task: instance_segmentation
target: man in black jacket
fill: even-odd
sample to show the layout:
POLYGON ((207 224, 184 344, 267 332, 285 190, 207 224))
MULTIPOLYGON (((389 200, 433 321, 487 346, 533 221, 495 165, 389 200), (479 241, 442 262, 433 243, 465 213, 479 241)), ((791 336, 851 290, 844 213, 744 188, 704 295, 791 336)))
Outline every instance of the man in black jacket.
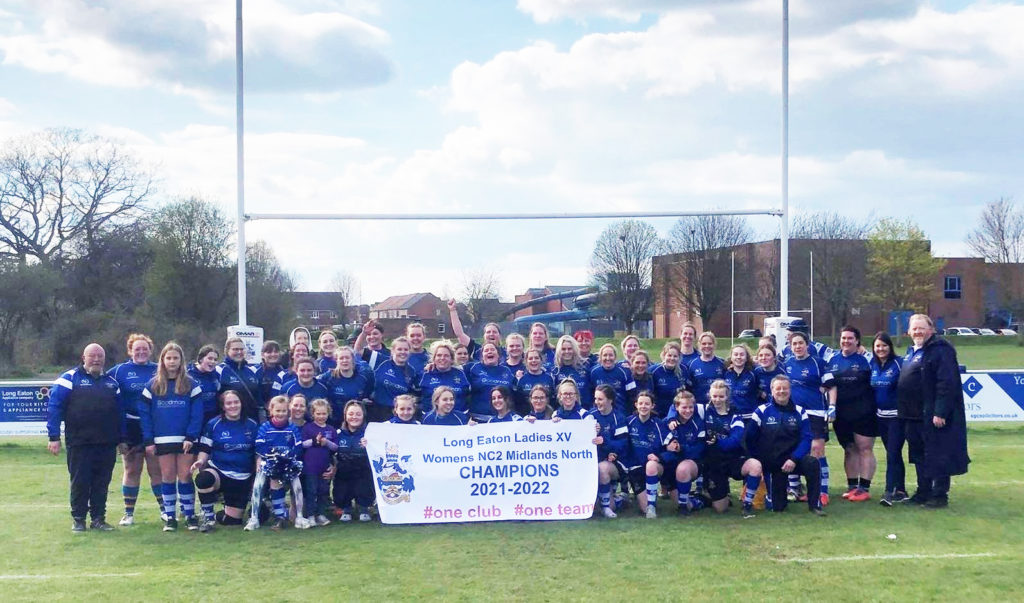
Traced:
POLYGON ((107 494, 116 458, 116 450, 125 440, 126 431, 125 416, 118 402, 118 382, 104 373, 105 351, 99 344, 91 343, 84 349, 81 366, 68 370, 55 381, 49 396, 47 426, 49 438, 48 450, 56 456, 61 451, 60 426, 63 421, 70 481, 70 501, 74 532, 84 532, 86 528, 85 519, 88 514, 92 519, 90 526, 93 530, 109 531, 114 529, 105 520, 107 494))
POLYGON ((951 475, 960 475, 967 472, 969 462, 964 401, 956 352, 952 345, 936 335, 933 322, 926 314, 916 314, 910 318, 908 333, 914 342, 904 358, 898 388, 898 415, 905 423, 910 462, 916 465, 918 490, 908 501, 931 508, 947 507, 951 475))

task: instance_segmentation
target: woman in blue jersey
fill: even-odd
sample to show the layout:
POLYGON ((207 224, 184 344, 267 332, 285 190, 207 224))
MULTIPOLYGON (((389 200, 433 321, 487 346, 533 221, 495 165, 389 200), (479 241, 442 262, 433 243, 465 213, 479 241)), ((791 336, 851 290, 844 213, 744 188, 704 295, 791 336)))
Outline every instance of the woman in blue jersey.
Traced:
POLYGON ((584 418, 587 414, 587 410, 582 408, 579 389, 575 381, 569 378, 561 380, 556 390, 557 407, 552 416, 552 421, 556 422, 563 419, 570 420, 576 420, 584 418))
MULTIPOLYGON (((291 347, 291 356, 287 368, 282 370, 275 375, 272 390, 273 395, 283 395, 285 390, 289 385, 297 380, 297 369, 299 362, 305 359, 313 359, 311 355, 308 347, 305 343, 297 342, 291 347)), ((314 363, 314 374, 316 371, 316 366, 314 363)))
POLYGON ((761 481, 762 467, 757 459, 747 457, 744 450, 745 426, 743 416, 733 411, 730 403, 731 393, 729 385, 725 380, 715 380, 709 391, 710 403, 705 413, 706 447, 704 457, 709 496, 715 511, 723 513, 730 507, 729 479, 743 480, 744 484, 742 500, 742 513, 744 518, 754 517, 753 505, 754 497, 761 481))
POLYGON ((680 351, 681 349, 680 364, 685 367, 688 367, 692 361, 700 357, 700 352, 695 347, 697 343, 697 330, 695 325, 690 322, 686 322, 681 326, 680 337, 680 351))
POLYGON ((254 421, 243 416, 241 398, 232 389, 219 394, 219 406, 222 410, 221 414, 207 421, 197 446, 198 455, 190 470, 195 476, 194 481, 202 509, 200 531, 209 531, 215 521, 214 507, 219 495, 223 495, 224 509, 219 521, 223 525, 242 525, 244 510, 252 489, 255 454, 254 449, 258 426, 254 421))
POLYGON ((416 397, 406 394, 397 396, 394 401, 394 416, 390 418, 388 422, 396 424, 417 425, 422 424, 415 417, 418 411, 416 397))
POLYGON ((704 424, 704 407, 696 404, 694 395, 684 390, 676 394, 675 402, 676 416, 664 422, 670 433, 670 442, 666 445, 663 459, 667 476, 674 476, 674 483, 664 484, 675 492, 680 516, 688 516, 693 511, 704 507, 701 498, 690 496, 692 484, 700 476, 700 469, 706 445, 706 436, 704 424))
POLYGON ((699 357, 690 362, 688 368, 695 398, 697 404, 704 406, 708 403, 708 393, 711 383, 716 380, 725 378, 727 367, 724 361, 715 355, 716 343, 716 337, 711 331, 704 331, 698 338, 699 357))
POLYGON ((627 424, 630 443, 624 456, 623 463, 628 473, 628 479, 633 492, 637 499, 640 512, 650 519, 657 518, 656 507, 659 483, 663 472, 662 457, 668 433, 667 427, 654 417, 654 396, 649 390, 641 390, 634 400, 636 412, 627 419, 627 424))
MULTIPOLYGON (((832 376, 827 370, 824 363, 818 356, 809 354, 808 336, 800 331, 790 335, 790 347, 792 355, 782 364, 791 383, 791 395, 793 403, 807 414, 812 438, 810 455, 819 461, 821 489, 820 497, 822 506, 828 505, 829 499, 828 486, 829 480, 829 469, 825 451, 825 443, 828 438, 828 424, 835 416, 828 416, 824 395, 825 391, 832 385, 832 376)), ((791 473, 789 479, 789 497, 801 500, 805 497, 799 490, 799 475, 791 473)))
POLYGON ((275 395, 273 386, 276 378, 282 371, 286 371, 288 362, 278 342, 273 340, 268 340, 263 343, 261 354, 261 362, 259 366, 260 378, 260 388, 259 397, 262 407, 275 395))
POLYGON ((370 522, 369 508, 374 502, 373 474, 367 457, 365 431, 366 427, 364 410, 361 403, 353 400, 346 403, 344 411, 344 419, 338 433, 338 444, 336 453, 337 467, 334 477, 333 492, 334 504, 341 510, 340 521, 346 523, 351 521, 354 513, 360 522, 370 522), (354 499, 356 508, 351 505, 354 499))
POLYGON ((506 365, 499 364, 499 357, 498 347, 493 343, 488 342, 481 347, 481 362, 472 364, 469 368, 467 376, 471 385, 470 414, 484 422, 492 413, 490 394, 494 387, 503 386, 511 390, 515 383, 515 377, 506 365))
POLYGON ((506 338, 505 343, 506 347, 505 349, 506 355, 502 363, 511 371, 514 376, 521 372, 526 372, 525 357, 526 346, 525 339, 518 333, 511 333, 506 338))
POLYGON ((297 394, 302 394, 307 402, 321 398, 327 399, 329 395, 328 388, 316 380, 316 361, 309 357, 304 357, 293 364, 296 379, 286 384, 282 389, 282 394, 290 398, 297 394))
POLYGON ((516 400, 516 410, 525 417, 532 412, 531 403, 531 392, 538 386, 544 389, 549 399, 553 394, 555 386, 555 378, 544 369, 542 353, 535 349, 530 349, 525 356, 526 371, 517 375, 515 386, 516 400))
POLYGON ((433 409, 424 416, 422 421, 422 425, 476 425, 475 421, 466 414, 455 410, 455 399, 454 392, 446 386, 440 386, 434 390, 431 402, 433 409))
MULTIPOLYGON (((620 459, 626 451, 629 444, 626 417, 615 407, 616 393, 608 384, 600 384, 595 389, 595 407, 587 414, 596 420, 596 436, 592 442, 597 446, 599 478, 598 496, 602 514, 608 518, 618 517, 611 506, 611 497, 612 483, 625 475, 625 469, 620 459)), ((616 369, 623 370, 614 363, 614 356, 611 362, 616 369)))
POLYGON ((731 403, 731 408, 745 420, 750 418, 755 409, 760 404, 757 379, 753 371, 753 362, 749 348, 743 344, 733 346, 730 355, 729 368, 726 373, 725 380, 730 387, 731 403))
POLYGON ((689 377, 688 370, 680 364, 681 356, 681 349, 679 343, 674 341, 667 341, 660 354, 661 363, 656 365, 651 371, 651 383, 656 415, 661 418, 667 417, 672 406, 675 395, 681 389, 686 389, 689 385, 689 377))
POLYGON ((651 392, 653 389, 653 379, 650 371, 651 367, 650 358, 646 351, 638 349, 634 351, 629 362, 629 368, 631 376, 635 384, 635 388, 627 396, 627 410, 631 411, 635 410, 635 399, 639 392, 644 391, 651 392))
POLYGON ((428 365, 431 369, 423 374, 419 383, 423 415, 431 410, 430 401, 436 388, 442 386, 446 386, 452 389, 456 399, 455 409, 465 413, 468 409, 470 394, 470 382, 463 370, 454 366, 454 350, 450 342, 442 339, 431 344, 430 361, 428 365))
MULTIPOLYGON (((553 410, 551 406, 551 401, 550 390, 543 385, 537 384, 532 387, 529 393, 530 412, 523 417, 526 421, 532 423, 538 420, 550 420, 553 415, 553 410)), ((537 353, 534 349, 530 353, 537 353)))
POLYGON ((542 361, 545 366, 550 366, 554 363, 555 355, 555 351, 549 340, 549 333, 546 325, 540 322, 535 322, 531 324, 530 333, 530 349, 536 350, 540 352, 542 356, 542 361))
POLYGON ((873 450, 877 429, 875 401, 871 385, 871 369, 868 358, 861 354, 860 330, 850 325, 842 327, 840 334, 840 350, 825 360, 826 370, 833 376, 832 387, 827 391, 828 403, 835 411, 833 430, 844 452, 844 467, 847 478, 847 489, 841 497, 852 502, 863 502, 870 499, 870 487, 876 468, 877 463, 873 450))
POLYGON ((589 371, 586 361, 581 354, 578 342, 571 336, 565 335, 560 337, 556 344, 557 356, 553 374, 556 381, 560 382, 567 378, 572 379, 576 384, 581 396, 581 402, 584 408, 592 408, 593 394, 591 388, 589 371))
POLYGON ((193 445, 199 438, 202 426, 202 404, 200 399, 201 389, 187 376, 183 351, 175 342, 168 342, 160 352, 156 375, 144 390, 139 409, 144 442, 148 452, 157 456, 161 472, 165 522, 164 531, 174 531, 177 527, 175 508, 179 498, 189 531, 200 527, 194 515, 194 489, 191 477, 191 467, 194 460, 193 445))
POLYGON ((426 335, 424 324, 417 322, 406 325, 406 336, 410 343, 410 353, 408 362, 418 373, 423 373, 427 364, 431 361, 431 353, 424 346, 426 335))
POLYGON ((126 414, 127 434, 126 448, 123 454, 124 470, 122 484, 125 512, 118 525, 129 526, 134 525, 134 513, 140 489, 140 480, 144 461, 149 475, 153 493, 161 509, 162 505, 161 471, 156 457, 145 453, 138 409, 143 390, 156 373, 157 365, 151 361, 153 342, 149 336, 137 333, 129 335, 127 342, 127 350, 130 360, 112 367, 107 373, 119 384, 119 404, 126 414))
POLYGON ((188 366, 188 375, 202 389, 201 400, 203 407, 203 425, 221 412, 218 403, 218 396, 220 385, 220 381, 216 368, 219 358, 219 353, 214 346, 209 344, 201 347, 198 353, 195 363, 188 366))
POLYGON ((520 421, 524 419, 513 410, 513 395, 510 389, 504 386, 496 386, 491 391, 491 402, 492 408, 495 414, 489 418, 488 422, 492 423, 520 421))
POLYGON ((338 346, 336 334, 331 329, 326 329, 321 331, 318 337, 318 355, 316 362, 317 374, 321 374, 330 370, 336 366, 335 354, 338 346))
POLYGON ((220 391, 235 390, 243 401, 243 415, 258 421, 261 409, 264 403, 261 397, 262 372, 259 366, 249 365, 246 359, 246 348, 244 342, 241 338, 233 336, 225 340, 224 353, 224 361, 216 368, 220 378, 220 391))
POLYGON ((616 348, 612 343, 602 345, 598 352, 599 364, 591 370, 591 382, 596 391, 598 386, 605 385, 609 387, 614 394, 614 407, 622 414, 627 406, 627 396, 636 386, 629 371, 616 362, 616 348))
POLYGON ((582 330, 574 332, 573 336, 579 347, 579 355, 583 360, 584 366, 588 372, 598 363, 597 355, 591 352, 594 340, 594 336, 592 332, 588 330, 582 330))
POLYGON ((421 376, 413 367, 408 364, 408 358, 411 347, 408 341, 403 335, 395 339, 392 343, 391 357, 379 365, 374 371, 375 385, 373 395, 373 403, 367 410, 368 422, 386 422, 393 414, 393 401, 396 395, 407 394, 419 396, 419 385, 421 376))
POLYGON ((455 299, 450 299, 447 303, 452 329, 459 343, 466 347, 469 357, 474 361, 480 362, 482 345, 488 343, 494 344, 498 350, 500 356, 503 360, 505 351, 501 348, 503 341, 499 325, 495 323, 488 323, 484 326, 482 343, 479 344, 466 333, 459 317, 455 299))
POLYGON ((880 504, 891 507, 895 503, 903 502, 908 498, 905 481, 905 465, 903 457, 903 449, 905 441, 905 427, 897 415, 897 389, 901 371, 900 359, 894 352, 892 340, 887 332, 880 332, 875 335, 872 347, 873 355, 870 362, 871 374, 871 386, 875 397, 878 429, 886 451, 886 480, 885 491, 880 504))
POLYGON ((620 362, 622 366, 628 370, 632 370, 632 362, 633 356, 641 347, 639 339, 634 335, 628 335, 621 340, 619 349, 622 351, 624 359, 620 362))
POLYGON ((364 324, 353 346, 357 357, 372 370, 376 371, 377 367, 391 357, 391 351, 383 344, 383 327, 375 321, 371 320, 364 324))
POLYGON ((769 343, 761 343, 756 354, 756 362, 757 366, 754 369, 754 374, 757 380, 758 390, 759 404, 769 400, 771 389, 770 384, 773 378, 778 375, 785 375, 785 371, 779 362, 778 358, 778 354, 775 346, 769 343))
POLYGON ((360 371, 356 365, 355 352, 348 346, 342 346, 335 351, 336 367, 329 372, 319 376, 318 380, 328 389, 327 399, 331 405, 330 424, 339 426, 344 417, 344 407, 349 400, 356 400, 361 402, 365 405, 369 404, 375 385, 374 373, 368 370, 360 371))

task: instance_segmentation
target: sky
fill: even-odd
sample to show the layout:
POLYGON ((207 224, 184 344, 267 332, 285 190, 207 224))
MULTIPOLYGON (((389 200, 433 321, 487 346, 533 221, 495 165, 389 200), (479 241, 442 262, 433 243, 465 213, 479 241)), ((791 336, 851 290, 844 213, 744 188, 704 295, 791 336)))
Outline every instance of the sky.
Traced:
MULTIPOLYGON (((437 213, 651 211, 775 208, 781 207, 781 0, 380 0, 244 0, 246 211, 251 212, 437 213)), ((939 255, 966 255, 964 239, 988 201, 1019 196, 1024 180, 1021 100, 1024 96, 1024 4, 998 1, 794 0, 790 2, 790 207, 793 216, 831 210, 851 217, 910 217, 922 227, 939 255)), ((159 177, 158 203, 196 194, 236 213, 234 44, 235 3, 228 0, 0 0, 0 141, 52 127, 75 127, 120 141, 159 177)), ((247 239, 267 241, 302 290, 326 290, 337 270, 355 275, 363 304, 414 291, 459 296, 467 274, 486 270, 498 276, 505 300, 534 286, 585 284, 594 242, 610 220, 510 222, 249 221, 247 239)), ((755 216, 749 223, 763 239, 777 236, 779 219, 755 216)), ((666 217, 649 222, 665 235, 675 220, 666 217)))

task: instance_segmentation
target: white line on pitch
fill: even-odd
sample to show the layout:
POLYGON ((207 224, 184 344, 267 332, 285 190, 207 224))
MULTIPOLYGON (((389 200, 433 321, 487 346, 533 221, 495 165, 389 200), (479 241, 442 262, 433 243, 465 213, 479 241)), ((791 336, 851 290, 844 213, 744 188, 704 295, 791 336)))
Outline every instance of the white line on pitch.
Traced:
POLYGON ((92 573, 70 574, 18 574, 0 575, 0 580, 48 580, 71 579, 107 578, 133 577, 142 575, 140 571, 130 573, 92 573))
POLYGON ((960 554, 956 553, 942 554, 891 554, 830 557, 773 559, 773 561, 784 563, 808 563, 854 561, 877 560, 906 560, 929 559, 949 559, 972 558, 995 557, 996 553, 987 552, 985 553, 966 553, 960 554))
POLYGON ((1012 480, 990 481, 982 481, 964 480, 966 481, 953 480, 953 485, 960 487, 976 486, 983 487, 1017 486, 1021 486, 1024 485, 1024 480, 1012 480))

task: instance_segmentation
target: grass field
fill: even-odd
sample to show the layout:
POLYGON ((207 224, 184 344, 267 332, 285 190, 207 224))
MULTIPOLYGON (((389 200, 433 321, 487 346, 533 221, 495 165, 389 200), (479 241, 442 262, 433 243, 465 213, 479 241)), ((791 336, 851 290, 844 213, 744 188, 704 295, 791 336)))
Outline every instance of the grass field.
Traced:
MULTIPOLYGON (((140 497, 139 524, 110 533, 71 534, 67 503, 67 474, 63 459, 46 454, 44 438, 12 438, 0 445, 0 468, 4 477, 0 497, 0 590, 4 600, 302 600, 306 601, 438 599, 455 600, 584 600, 621 598, 758 600, 927 600, 1020 601, 1024 595, 1024 424, 974 426, 970 429, 971 473, 955 478, 949 509, 936 511, 910 507, 882 508, 875 499, 867 503, 832 502, 828 517, 816 518, 799 505, 780 515, 763 513, 743 521, 735 511, 719 517, 707 511, 685 520, 673 516, 669 501, 660 501, 661 518, 645 520, 628 510, 617 520, 384 527, 379 524, 332 526, 305 531, 245 533, 224 527, 210 534, 161 532, 155 503, 148 497, 140 497)), ((840 451, 833 443, 828 446, 833 486, 844 483, 840 451)), ((118 467, 110 499, 110 520, 119 518, 118 467)), ((884 475, 884 453, 879 445, 878 485, 884 475)))

